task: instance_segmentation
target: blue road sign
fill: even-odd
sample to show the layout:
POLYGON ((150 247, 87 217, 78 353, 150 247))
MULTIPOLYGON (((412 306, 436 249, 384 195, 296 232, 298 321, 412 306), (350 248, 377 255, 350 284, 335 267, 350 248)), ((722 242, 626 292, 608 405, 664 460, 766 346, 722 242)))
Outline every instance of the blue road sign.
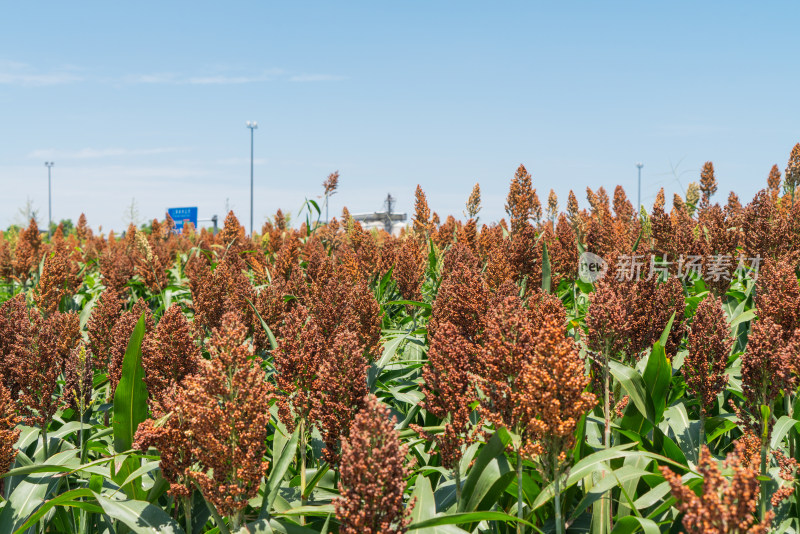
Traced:
POLYGON ((179 208, 168 208, 167 212, 175 223, 175 231, 180 233, 183 229, 183 226, 186 221, 191 222, 197 229, 198 219, 198 207, 181 207, 179 208))

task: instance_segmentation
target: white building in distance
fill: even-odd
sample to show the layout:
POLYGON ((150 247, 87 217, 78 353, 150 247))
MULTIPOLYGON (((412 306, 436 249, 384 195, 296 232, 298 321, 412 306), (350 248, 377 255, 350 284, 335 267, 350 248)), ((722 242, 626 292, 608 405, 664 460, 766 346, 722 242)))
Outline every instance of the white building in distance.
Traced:
POLYGON ((360 222, 365 230, 381 229, 392 235, 397 236, 401 233, 402 229, 407 228, 407 222, 408 217, 406 213, 395 213, 394 210, 396 199, 388 194, 384 202, 384 210, 379 212, 352 214, 353 219, 360 222))

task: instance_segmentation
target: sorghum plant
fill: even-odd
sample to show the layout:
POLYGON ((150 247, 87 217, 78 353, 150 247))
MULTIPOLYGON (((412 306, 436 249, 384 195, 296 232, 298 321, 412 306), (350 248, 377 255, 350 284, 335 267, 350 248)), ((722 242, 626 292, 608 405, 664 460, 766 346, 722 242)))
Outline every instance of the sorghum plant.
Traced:
POLYGON ((99 299, 88 320, 87 327, 90 352, 95 360, 94 366, 104 370, 108 369, 112 348, 116 342, 113 334, 113 330, 116 323, 123 311, 123 303, 118 292, 113 288, 108 288, 100 294, 99 299))
POLYGON ((772 516, 771 511, 759 521, 755 514, 759 497, 758 471, 740 460, 743 451, 741 442, 727 457, 723 466, 733 469, 733 477, 729 482, 722 474, 716 462, 703 444, 697 469, 703 478, 702 492, 700 496, 682 484, 681 477, 664 465, 660 468, 671 489, 672 495, 679 501, 677 507, 683 514, 683 526, 688 534, 765 534, 770 531, 772 516))
POLYGON ((404 502, 405 480, 410 474, 406 462, 407 446, 402 444, 394 427, 396 422, 388 408, 372 395, 364 398, 364 407, 356 416, 350 436, 343 444, 339 486, 340 496, 333 501, 342 534, 403 534, 410 522, 410 510, 413 504, 408 505, 404 502))
MULTIPOLYGON (((13 447, 20 434, 20 430, 16 428, 20 421, 20 417, 17 415, 12 397, 9 391, 4 385, 0 384, 0 474, 6 473, 13 463, 17 454, 17 450, 13 447)), ((2 493, 2 485, 0 485, 0 493, 2 493)))
POLYGON ((702 194, 701 203, 701 208, 708 207, 710 204, 710 199, 717 190, 718 188, 717 182, 715 176, 713 163, 709 161, 705 163, 701 172, 700 183, 700 189, 702 194))
POLYGON ((179 305, 173 304, 166 311, 152 332, 143 341, 141 349, 142 353, 142 363, 145 373, 145 382, 152 401, 162 402, 165 396, 187 376, 197 372, 201 357, 200 351, 195 342, 191 325, 184 315, 179 305))
POLYGON ((700 445, 703 445, 705 417, 727 382, 728 376, 724 374, 733 342, 728 323, 719 298, 709 295, 698 305, 689 334, 687 344, 688 352, 683 365, 683 372, 688 392, 700 401, 700 445))
POLYGON ((233 531, 237 531, 241 525, 243 512, 249 500, 256 495, 269 464, 264 460, 268 427, 270 390, 259 358, 254 355, 252 347, 246 340, 247 329, 236 314, 231 312, 224 315, 219 328, 214 329, 209 348, 211 359, 200 361, 198 373, 187 377, 183 382, 177 397, 177 410, 186 424, 196 462, 187 475, 197 483, 204 497, 215 506, 221 515, 228 517, 233 531))
POLYGON ((596 403, 595 395, 585 391, 589 380, 584 371, 584 362, 573 340, 565 336, 564 323, 556 317, 548 316, 536 335, 533 357, 524 363, 519 376, 522 395, 519 408, 526 426, 535 438, 522 446, 522 455, 536 460, 545 478, 554 482, 555 492, 556 532, 564 532, 561 504, 560 486, 569 469, 568 456, 575 442, 575 432, 579 421, 596 403))

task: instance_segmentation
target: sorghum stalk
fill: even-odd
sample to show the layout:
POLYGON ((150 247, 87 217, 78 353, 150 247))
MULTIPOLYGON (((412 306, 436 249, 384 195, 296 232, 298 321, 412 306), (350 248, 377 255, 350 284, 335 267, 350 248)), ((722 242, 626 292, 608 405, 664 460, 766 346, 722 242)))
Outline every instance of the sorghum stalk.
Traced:
MULTIPOLYGON (((768 420, 771 416, 772 412, 773 404, 770 402, 768 411, 763 420, 762 426, 761 447, 760 463, 761 467, 761 474, 762 478, 766 479, 767 475, 768 465, 769 437, 769 429, 768 420)), ((765 479, 760 482, 761 496, 759 519, 763 522, 766 518, 769 498, 768 493, 768 486, 765 479)))
POLYGON ((519 448, 517 448, 516 455, 516 466, 517 482, 518 486, 517 491, 517 516, 520 521, 517 522, 517 533, 522 534, 523 530, 523 526, 522 522, 523 516, 523 489, 522 480, 523 472, 522 457, 519 448))
POLYGON ((555 502, 555 510, 556 532, 558 534, 563 534, 563 526, 561 505, 560 484, 561 475, 559 473, 555 478, 554 482, 555 502))
POLYGON ((181 499, 183 504, 185 524, 185 529, 187 533, 193 533, 192 516, 192 512, 191 493, 190 495, 181 499))
POLYGON ((700 457, 700 453, 704 444, 705 434, 705 412, 701 407, 699 418, 700 426, 699 431, 699 435, 697 453, 697 460, 699 463, 700 457))
POLYGON ((461 499, 461 495, 462 489, 461 491, 460 468, 460 461, 457 461, 453 469, 454 473, 455 480, 456 486, 456 504, 457 510, 460 506, 461 499))
POLYGON ((608 347, 609 343, 606 341, 606 350, 603 355, 604 361, 603 363, 604 367, 604 417, 605 424, 604 429, 604 444, 606 448, 610 447, 610 436, 611 432, 610 417, 610 412, 611 408, 610 403, 610 371, 608 347))
MULTIPOLYGON (((305 421, 301 419, 300 424, 299 440, 300 452, 300 482, 301 502, 301 506, 306 506, 306 498, 305 494, 306 490, 306 450, 305 421)), ((301 526, 305 524, 305 519, 303 515, 300 515, 299 521, 301 526)))

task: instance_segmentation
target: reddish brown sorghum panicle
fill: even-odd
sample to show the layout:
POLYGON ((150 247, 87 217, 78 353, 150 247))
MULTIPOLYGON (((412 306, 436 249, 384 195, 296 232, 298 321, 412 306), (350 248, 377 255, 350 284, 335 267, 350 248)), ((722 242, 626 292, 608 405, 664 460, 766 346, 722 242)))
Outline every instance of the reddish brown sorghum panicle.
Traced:
POLYGON ((523 426, 532 439, 522 446, 522 454, 531 459, 537 458, 546 477, 551 480, 564 473, 566 456, 574 444, 576 428, 580 420, 596 403, 595 395, 584 391, 589 380, 584 371, 584 361, 572 339, 566 338, 563 323, 549 317, 536 334, 535 347, 531 358, 523 363, 518 380, 520 381, 520 396, 518 408, 523 426))
POLYGON ((679 195, 676 192, 673 197, 673 209, 689 213, 683 198, 679 195))
POLYGON ((146 332, 152 331, 154 325, 154 321, 151 313, 144 300, 139 299, 134 305, 130 311, 121 314, 111 331, 111 337, 113 341, 109 352, 108 371, 110 386, 110 398, 113 398, 122 373, 122 369, 125 353, 132 334, 142 314, 145 314, 145 322, 146 332))
POLYGON ((529 308, 529 316, 533 325, 537 329, 542 328, 550 322, 554 322, 562 327, 566 325, 566 310, 561 300, 555 294, 547 293, 541 289, 537 288, 530 293, 527 298, 527 305, 529 308))
POLYGON ((14 446, 20 434, 20 430, 14 429, 20 421, 15 409, 13 400, 9 391, 4 385, 0 384, 0 474, 5 474, 9 469, 15 460, 17 452, 14 446))
POLYGON ((617 224, 611 213, 608 196, 602 186, 595 194, 587 187, 587 198, 591 206, 591 215, 584 218, 585 223, 584 238, 586 249, 599 255, 613 265, 618 254, 627 250, 632 243, 628 243, 628 231, 625 226, 617 224))
POLYGON ((18 398, 20 412, 25 418, 26 424, 35 425, 45 430, 60 403, 56 395, 58 387, 58 380, 70 352, 80 337, 78 316, 74 313, 66 314, 57 312, 44 319, 37 309, 33 308, 16 317, 15 326, 15 341, 11 352, 7 360, 15 387, 19 389, 18 398))
POLYGON ((38 266, 40 256, 41 240, 37 223, 32 218, 28 227, 20 231, 17 237, 16 245, 14 255, 13 268, 16 276, 22 279, 27 279, 32 270, 38 266))
POLYGON ((224 313, 231 311, 237 312, 248 325, 251 321, 252 311, 247 301, 255 302, 255 292, 251 283, 244 273, 245 265, 242 259, 228 251, 224 258, 213 269, 208 264, 198 261, 187 274, 189 279, 192 296, 192 304, 195 314, 194 319, 195 327, 202 333, 202 327, 208 331, 219 326, 224 313))
POLYGON ((322 454, 331 465, 338 465, 340 440, 349 435, 351 425, 367 393, 367 374, 368 364, 363 355, 363 348, 354 332, 343 330, 327 344, 326 353, 320 366, 313 387, 314 394, 313 407, 310 417, 321 433, 326 447, 322 454))
POLYGON ((103 369, 107 369, 110 357, 111 349, 114 344, 113 329, 123 310, 123 303, 117 291, 111 287, 101 293, 88 321, 87 325, 89 348, 95 361, 94 366, 103 369))
POLYGON ((232 518, 232 526, 238 528, 242 513, 248 501, 256 495, 269 464, 264 459, 268 429, 270 390, 259 358, 246 340, 247 330, 235 313, 226 313, 222 320, 221 327, 214 329, 210 344, 211 360, 201 360, 198 373, 185 379, 177 397, 177 411, 185 421, 197 462, 191 469, 188 476, 197 481, 205 498, 213 504, 222 515, 232 518))
POLYGON ((366 357, 371 360, 377 356, 379 348, 380 330, 380 308, 365 278, 352 279, 333 258, 329 258, 322 249, 318 260, 310 258, 306 272, 312 280, 308 287, 308 293, 301 298, 325 337, 332 340, 341 331, 348 330, 356 334, 366 357))
POLYGON ((403 298, 409 300, 418 301, 422 299, 421 289, 424 281, 426 262, 426 249, 425 244, 413 239, 403 239, 396 254, 393 274, 393 278, 397 281, 398 289, 403 298))
POLYGON ((555 230, 555 239, 548 241, 548 250, 551 267, 552 287, 557 289, 560 279, 566 279, 571 281, 577 278, 578 262, 579 258, 577 244, 577 237, 573 228, 569 223, 565 215, 561 214, 558 218, 555 230))
POLYGON ((413 230, 423 236, 427 236, 433 229, 433 225, 430 221, 430 210, 424 193, 419 184, 417 186, 415 196, 415 214, 413 222, 413 230))
MULTIPOLYGON (((280 420, 292 431, 298 423, 305 425, 316 425, 323 436, 326 445, 325 458, 332 463, 338 462, 338 444, 341 437, 345 436, 366 392, 366 374, 368 363, 365 357, 365 346, 357 329, 349 329, 344 325, 336 328, 327 335, 315 316, 305 307, 301 305, 292 310, 287 317, 277 349, 273 353, 276 371, 275 379, 280 395, 277 400, 280 420)), ((304 432, 310 430, 304 426, 304 432)))
POLYGON ((532 186, 532 178, 522 163, 518 168, 511 182, 506 204, 505 209, 510 218, 511 226, 511 234, 515 233, 528 223, 533 216, 535 191, 532 186))
POLYGON ((632 284, 620 283, 624 301, 628 308, 627 315, 630 326, 630 343, 628 356, 632 356, 648 349, 659 339, 674 313, 674 320, 664 348, 668 356, 675 355, 685 332, 685 299, 682 285, 677 278, 672 277, 661 283, 655 276, 650 280, 642 279, 632 284))
POLYGON ((567 218, 575 233, 581 236, 583 229, 582 217, 579 208, 578 202, 574 193, 571 189, 568 195, 567 212, 567 218))
POLYGON ((630 399, 628 395, 624 395, 620 400, 614 407, 614 413, 618 418, 622 418, 624 415, 624 411, 628 404, 630 399))
POLYGON ((343 444, 339 487, 340 497, 333 502, 340 525, 339 530, 342 534, 397 534, 405 532, 411 519, 410 512, 412 505, 405 505, 403 497, 409 470, 404 464, 408 446, 402 445, 395 429, 395 419, 390 417, 390 410, 374 396, 370 395, 365 400, 365 406, 356 416, 350 436, 343 444))
POLYGON ((660 467, 662 474, 670 486, 672 494, 678 500, 677 509, 683 513, 683 526, 688 534, 728 534, 732 533, 765 534, 769 531, 774 512, 769 511, 764 519, 759 523, 755 513, 759 498, 759 490, 758 471, 752 467, 742 464, 739 458, 741 447, 737 444, 736 450, 730 453, 724 463, 725 466, 733 469, 733 476, 730 481, 726 480, 706 446, 702 446, 697 469, 703 478, 701 497, 682 483, 681 477, 665 466, 660 467))
POLYGON ((17 454, 13 447, 19 435, 20 431, 14 428, 22 421, 17 413, 15 403, 11 393, 3 384, 0 384, 0 474, 6 473, 17 454))
POLYGON ((595 292, 589 296, 589 305, 586 317, 587 333, 587 344, 590 349, 606 358, 613 358, 627 355, 629 350, 629 342, 631 331, 624 297, 621 293, 621 283, 612 278, 605 277, 598 282, 595 287, 595 292))
POLYGON ((0 377, 7 388, 11 390, 13 395, 17 389, 14 385, 14 377, 11 366, 10 359, 12 353, 16 342, 17 330, 20 328, 27 328, 25 323, 28 313, 24 294, 20 293, 15 297, 8 300, 0 306, 0 377))
POLYGON ((164 396, 169 392, 187 376, 196 372, 200 361, 202 357, 193 337, 193 328, 182 312, 181 307, 177 304, 173 304, 166 311, 157 324, 154 330, 144 338, 142 345, 142 363, 145 373, 144 380, 151 398, 157 402, 163 401, 164 396))
POLYGON ((531 213, 531 217, 534 224, 538 226, 540 224, 542 217, 542 206, 535 189, 533 189, 532 198, 531 213))
POLYGON ((767 185, 768 183, 768 189, 770 192, 777 193, 780 191, 781 179, 781 173, 777 165, 773 165, 768 176, 767 185))
POLYGON ((636 211, 631 203, 628 199, 622 186, 618 185, 615 188, 613 200, 613 207, 615 218, 621 221, 628 222, 633 221, 637 215, 636 211))
POLYGON ((452 215, 448 215, 445 221, 433 235, 434 242, 439 249, 445 249, 457 240, 458 228, 461 226, 452 215))
POLYGON ((422 390, 425 396, 424 408, 438 418, 445 421, 444 433, 427 438, 434 440, 437 444, 443 467, 450 469, 456 468, 462 456, 464 446, 472 442, 478 437, 477 426, 472 424, 470 417, 473 411, 472 404, 477 398, 473 377, 476 370, 479 351, 478 345, 465 335, 461 328, 448 321, 441 322, 431 340, 427 363, 423 369, 422 375, 424 383, 422 390))
POLYGON ((0 280, 7 280, 11 278, 13 274, 13 267, 11 247, 9 241, 5 238, 4 233, 0 230, 0 280))
POLYGON ((81 213, 78 219, 78 221, 75 227, 75 234, 78 239, 82 242, 92 237, 92 232, 87 223, 87 219, 84 213, 81 213))
MULTIPOLYGON (((158 450, 160 459, 159 464, 162 476, 170 483, 169 495, 180 498, 186 498, 190 496, 192 489, 187 473, 196 460, 192 452, 192 442, 190 431, 184 416, 180 409, 179 400, 173 395, 168 395, 163 398, 160 406, 154 406, 153 419, 148 419, 140 424, 135 435, 133 447, 138 450, 146 451, 151 447, 158 450)), ((175 388, 175 394, 181 393, 181 389, 175 388)))
POLYGON ((670 217, 664 210, 665 202, 664 190, 662 187, 657 194, 651 213, 650 220, 650 228, 652 239, 652 248, 655 253, 662 256, 672 248, 672 223, 670 217))
MULTIPOLYGON (((745 398, 745 414, 749 421, 744 421, 755 430, 757 435, 764 435, 761 419, 760 407, 765 405, 770 407, 782 389, 793 389, 796 384, 796 376, 792 373, 794 356, 796 349, 794 342, 787 343, 775 342, 782 339, 782 329, 770 317, 760 318, 753 323, 745 352, 741 357, 742 388, 745 398)), ((767 436, 771 432, 772 422, 770 417, 767 430, 767 436)))
POLYGON ((467 202, 466 206, 465 215, 468 219, 472 219, 476 218, 481 208, 481 200, 480 187, 478 183, 476 183, 473 188, 467 202))
POLYGON ((519 371, 532 358, 536 348, 536 333, 527 311, 517 297, 508 297, 493 307, 487 315, 484 341, 477 358, 481 365, 479 386, 483 392, 482 410, 486 417, 498 427, 505 427, 514 431, 522 431, 521 425, 524 421, 519 406, 527 391, 519 384, 519 371))
POLYGON ((511 280, 515 273, 511 261, 511 253, 508 240, 503 237, 503 227, 498 225, 490 227, 484 225, 480 233, 479 242, 482 257, 486 258, 486 265, 484 273, 484 278, 491 289, 497 289, 506 282, 511 280))
POLYGON ((247 248, 246 239, 246 235, 245 228, 240 224, 233 211, 229 211, 224 221, 223 228, 217 236, 217 242, 223 246, 227 250, 227 254, 237 254, 247 248))
POLYGON ((779 468, 779 476, 784 482, 773 494, 771 498, 771 503, 773 508, 778 506, 781 502, 789 498, 794 492, 794 481, 798 466, 797 460, 786 456, 780 449, 771 451, 774 458, 779 468))
POLYGON ((136 253, 135 246, 134 237, 136 233, 136 228, 130 225, 123 241, 116 241, 109 237, 107 246, 100 255, 98 262, 104 285, 109 288, 122 292, 126 290, 126 285, 133 276, 135 271, 134 257, 136 253))
POLYGON ((688 353, 684 361, 683 372, 689 393, 699 399, 701 412, 705 415, 714 403, 727 382, 728 377, 724 374, 733 341, 730 335, 730 331, 720 299, 709 295, 698 306, 688 338, 688 353))
MULTIPOLYGON (((258 292, 254 304, 261 318, 268 326, 276 339, 282 337, 282 330, 284 318, 297 303, 296 300, 284 300, 284 296, 290 293, 285 280, 275 277, 272 282, 264 287, 258 292)), ((253 331, 253 341, 257 352, 271 349, 270 341, 260 322, 256 321, 253 331)))
POLYGON ((702 194, 701 205, 706 207, 710 205, 710 198, 718 190, 717 182, 715 177, 713 163, 709 161, 705 163, 701 172, 700 185, 700 189, 702 194))
POLYGON ((728 201, 726 205, 726 213, 733 215, 737 215, 741 212, 742 206, 737 195, 732 191, 729 194, 728 201))
POLYGON ((548 220, 554 224, 556 220, 558 213, 558 198, 554 190, 552 188, 548 196, 548 200, 546 212, 546 216, 548 220))
POLYGON ((89 406, 91 402, 94 375, 93 372, 93 362, 91 354, 83 343, 80 343, 71 350, 65 366, 65 375, 64 396, 63 400, 66 405, 83 414, 89 406))
POLYGON ((335 171, 329 175, 323 183, 324 195, 326 198, 331 196, 336 193, 338 186, 339 176, 339 172, 335 171))
POLYGON ((794 333, 796 329, 800 328, 800 288, 795 271, 794 265, 788 261, 767 259, 759 273, 757 283, 756 306, 759 318, 769 318, 782 329, 781 340, 788 341, 794 333))
POLYGON ((470 341, 476 341, 478 333, 482 330, 484 317, 490 297, 490 291, 481 275, 478 261, 466 245, 457 244, 444 255, 441 283, 432 307, 432 314, 428 329, 429 337, 434 338, 439 325, 445 322, 450 322, 457 328, 460 334, 470 341))
POLYGON ((280 420, 292 432, 298 420, 308 421, 314 405, 314 392, 313 387, 316 381, 317 372, 322 363, 326 350, 326 340, 305 306, 298 306, 286 317, 283 332, 283 338, 278 341, 278 346, 273 353, 276 372, 275 379, 281 395, 278 399, 279 415, 280 420))
POLYGON ((77 273, 77 264, 72 263, 69 252, 62 239, 61 244, 54 247, 52 251, 45 255, 42 273, 37 287, 34 293, 34 301, 41 312, 47 316, 59 310, 59 306, 63 298, 74 292, 79 283, 77 273))
POLYGON ((507 249, 509 254, 508 258, 516 280, 527 279, 527 285, 531 287, 541 287, 541 262, 543 241, 537 239, 537 232, 533 225, 529 223, 520 227, 516 233, 512 234, 507 249))

